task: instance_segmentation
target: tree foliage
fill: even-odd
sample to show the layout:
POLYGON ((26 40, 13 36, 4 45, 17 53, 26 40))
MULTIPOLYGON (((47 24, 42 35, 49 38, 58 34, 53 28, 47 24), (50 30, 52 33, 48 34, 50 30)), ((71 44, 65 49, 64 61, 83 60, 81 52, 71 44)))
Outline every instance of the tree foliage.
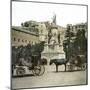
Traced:
POLYGON ((76 35, 74 35, 74 33, 70 31, 70 28, 67 28, 66 34, 65 37, 66 39, 63 43, 64 50, 66 54, 66 57, 70 58, 70 56, 74 54, 74 55, 85 54, 87 53, 87 39, 85 37, 85 30, 84 29, 80 30, 77 31, 76 35), (74 37, 76 38, 72 40, 73 37, 74 37), (71 41, 72 41, 72 42, 71 43, 71 41))
POLYGON ((29 44, 26 46, 18 46, 17 48, 13 46, 12 47, 12 64, 18 63, 20 58, 24 58, 25 60, 28 59, 28 58, 34 56, 32 55, 37 55, 40 59, 41 55, 42 50, 43 52, 44 46, 44 42, 39 43, 34 45, 29 44))

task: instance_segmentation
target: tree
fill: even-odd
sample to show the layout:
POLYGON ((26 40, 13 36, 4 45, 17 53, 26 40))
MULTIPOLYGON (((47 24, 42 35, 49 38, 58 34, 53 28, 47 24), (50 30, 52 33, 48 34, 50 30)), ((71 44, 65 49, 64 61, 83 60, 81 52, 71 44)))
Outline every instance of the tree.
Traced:
POLYGON ((34 56, 32 55, 37 55, 38 59, 37 57, 37 60, 40 60, 41 56, 41 52, 42 52, 44 48, 44 43, 46 42, 42 42, 31 46, 29 43, 27 46, 18 46, 18 48, 14 48, 16 47, 12 46, 12 65, 19 64, 20 60, 20 58, 24 58, 24 60, 30 59, 28 58, 34 56))
POLYGON ((87 52, 87 40, 85 36, 85 30, 83 28, 82 30, 78 30, 77 35, 76 33, 76 38, 74 44, 75 47, 76 45, 76 51, 77 49, 78 53, 82 53, 83 54, 87 52))
POLYGON ((44 43, 46 42, 42 42, 38 43, 34 45, 33 45, 31 50, 32 54, 41 55, 41 51, 42 52, 44 48, 44 43))
POLYGON ((70 26, 68 26, 66 32, 65 36, 66 40, 64 40, 63 44, 65 55, 66 53, 66 59, 70 59, 70 58, 73 53, 72 51, 73 47, 73 42, 70 41, 74 41, 72 39, 73 36, 74 38, 74 33, 70 30, 72 30, 72 27, 70 26))

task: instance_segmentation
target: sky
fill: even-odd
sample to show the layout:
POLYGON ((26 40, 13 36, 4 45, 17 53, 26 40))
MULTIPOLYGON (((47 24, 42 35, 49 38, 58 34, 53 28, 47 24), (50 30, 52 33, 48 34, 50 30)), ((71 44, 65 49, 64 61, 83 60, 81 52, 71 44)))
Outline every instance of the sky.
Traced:
POLYGON ((72 24, 85 23, 87 20, 87 8, 86 6, 74 5, 58 4, 54 4, 40 3, 24 2, 17 2, 13 1, 12 4, 12 25, 15 26, 20 26, 22 22, 23 22, 31 20, 38 21, 36 22, 48 21, 52 22, 52 18, 55 13, 56 15, 56 21, 57 25, 63 26, 64 27, 68 24, 72 24))

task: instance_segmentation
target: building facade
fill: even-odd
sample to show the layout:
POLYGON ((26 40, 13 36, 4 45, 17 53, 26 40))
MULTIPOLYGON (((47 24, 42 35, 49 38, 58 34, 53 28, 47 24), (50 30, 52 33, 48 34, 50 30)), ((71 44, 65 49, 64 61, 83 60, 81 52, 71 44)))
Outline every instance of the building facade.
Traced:
POLYGON ((79 30, 82 31, 80 30, 85 30, 86 34, 87 32, 87 23, 78 23, 80 24, 71 25, 73 24, 69 24, 68 23, 67 28, 69 27, 71 32, 72 32, 76 35, 79 30))
POLYGON ((21 45, 26 46, 27 44, 31 44, 32 45, 36 43, 39 43, 39 39, 38 32, 36 31, 31 30, 33 29, 29 29, 26 27, 20 27, 12 26, 11 35, 11 42, 12 40, 11 45, 14 46, 20 46, 21 45))

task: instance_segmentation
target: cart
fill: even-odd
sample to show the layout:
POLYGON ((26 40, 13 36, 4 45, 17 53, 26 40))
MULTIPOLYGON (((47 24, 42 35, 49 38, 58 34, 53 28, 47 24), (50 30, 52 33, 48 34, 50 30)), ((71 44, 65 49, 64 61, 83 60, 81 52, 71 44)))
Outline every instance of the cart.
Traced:
POLYGON ((86 70, 87 66, 87 61, 84 55, 77 55, 72 62, 69 62, 68 69, 69 71, 78 70, 86 70))
POLYGON ((23 58, 22 57, 19 61, 21 62, 17 64, 19 65, 16 65, 16 75, 18 76, 22 76, 26 75, 26 67, 30 72, 31 70, 34 76, 39 76, 44 74, 45 70, 44 64, 43 66, 41 63, 41 59, 37 57, 40 57, 37 55, 33 55, 27 59, 23 58))

